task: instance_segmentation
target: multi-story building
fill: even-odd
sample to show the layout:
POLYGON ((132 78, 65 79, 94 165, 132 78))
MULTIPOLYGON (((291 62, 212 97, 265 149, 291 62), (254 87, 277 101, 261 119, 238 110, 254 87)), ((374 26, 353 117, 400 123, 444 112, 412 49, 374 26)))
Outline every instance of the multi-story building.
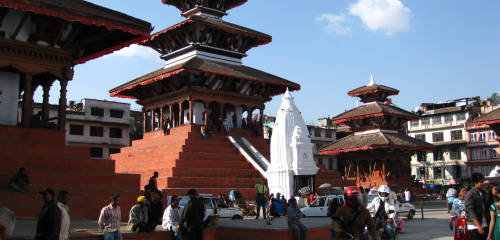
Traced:
POLYGON ((476 115, 479 110, 480 100, 478 96, 473 98, 465 98, 438 103, 424 103, 416 110, 416 114, 420 116, 418 120, 408 122, 408 135, 425 141, 433 144, 436 148, 432 151, 420 152, 412 156, 411 165, 413 175, 422 182, 440 184, 448 184, 451 179, 459 179, 463 180, 468 178, 468 171, 466 165, 468 158, 467 152, 466 123, 476 115))
MULTIPOLYGON (((467 163, 469 176, 476 172, 481 173, 485 176, 489 175, 490 171, 497 165, 500 165, 500 152, 499 143, 496 138, 497 137, 495 132, 488 124, 479 125, 471 123, 467 123, 466 129, 467 133, 466 137, 467 143, 467 153, 468 159, 467 163)), ((500 107, 500 105, 494 106, 493 107, 489 101, 484 101, 481 107, 481 114, 486 114, 500 107)))
POLYGON ((347 128, 343 128, 336 125, 337 124, 332 124, 332 118, 320 118, 317 125, 308 125, 308 130, 310 135, 311 141, 314 145, 313 152, 313 156, 315 161, 319 166, 323 166, 325 170, 332 170, 330 171, 338 170, 337 161, 337 157, 334 155, 319 155, 318 150, 322 147, 343 137, 351 133, 347 128))
POLYGON ((81 104, 77 104, 76 107, 71 107, 66 114, 66 143, 69 145, 90 147, 90 158, 109 159, 109 154, 119 153, 121 147, 130 146, 130 125, 134 123, 130 116, 130 104, 109 101, 90 99, 83 99, 81 104))

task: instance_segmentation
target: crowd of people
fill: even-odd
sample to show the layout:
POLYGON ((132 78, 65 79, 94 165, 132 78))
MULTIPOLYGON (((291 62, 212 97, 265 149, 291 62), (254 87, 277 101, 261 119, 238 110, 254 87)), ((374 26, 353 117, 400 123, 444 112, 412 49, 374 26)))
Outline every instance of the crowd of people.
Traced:
POLYGON ((499 187, 483 177, 481 173, 472 173, 472 179, 473 185, 471 188, 463 187, 458 190, 452 188, 448 190, 446 194, 450 215, 449 226, 454 232, 455 239, 490 240, 500 240, 500 194, 499 187))

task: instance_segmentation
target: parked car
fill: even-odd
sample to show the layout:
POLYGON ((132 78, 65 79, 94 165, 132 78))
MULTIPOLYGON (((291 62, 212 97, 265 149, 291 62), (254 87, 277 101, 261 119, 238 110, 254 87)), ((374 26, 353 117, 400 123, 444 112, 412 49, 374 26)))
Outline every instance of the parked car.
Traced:
POLYGON ((328 212, 328 209, 332 200, 336 198, 343 204, 344 202, 344 198, 342 194, 337 195, 318 196, 309 206, 301 208, 300 210, 304 217, 326 217, 328 212))
MULTIPOLYGON (((396 201, 396 206, 395 206, 397 213, 398 216, 405 216, 409 219, 411 219, 414 217, 416 210, 414 205, 410 203, 402 203, 398 201, 396 201)), ((368 202, 369 204, 372 200, 378 196, 378 194, 368 194, 368 202)))
MULTIPOLYGON (((200 198, 203 202, 205 206, 205 213, 204 222, 210 216, 215 216, 215 214, 218 214, 220 218, 224 218, 241 219, 243 218, 243 212, 238 208, 228 207, 224 202, 217 198, 216 198, 211 194, 200 194, 200 198)), ((180 199, 179 206, 182 210, 186 204, 190 201, 189 196, 179 196, 180 199)), ((168 204, 170 204, 171 195, 167 199, 168 204)))

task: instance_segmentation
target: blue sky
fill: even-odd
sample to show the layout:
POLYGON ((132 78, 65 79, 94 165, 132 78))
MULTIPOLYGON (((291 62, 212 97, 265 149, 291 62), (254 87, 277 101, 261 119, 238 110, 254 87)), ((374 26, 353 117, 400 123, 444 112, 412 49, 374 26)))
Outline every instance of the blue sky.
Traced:
MULTIPOLYGON (((388 0, 316 0, 312 1, 258 0, 249 0, 246 4, 231 10, 224 20, 260 31, 273 36, 273 41, 269 44, 252 49, 243 60, 244 64, 299 83, 303 88, 298 92, 294 92, 296 103, 308 123, 315 123, 317 118, 336 115, 355 106, 356 99, 347 96, 347 91, 367 84, 372 73, 377 83, 400 89, 400 95, 393 97, 394 103, 407 110, 412 110, 422 102, 434 102, 465 97, 480 96, 484 99, 500 89, 500 1, 482 0, 471 1, 467 0, 412 1, 388 0)), ((152 50, 132 47, 75 67, 75 75, 68 87, 68 99, 94 98, 128 102, 133 101, 109 97, 108 91, 114 87, 162 67, 163 63, 152 50)), ((183 20, 176 8, 162 4, 160 0, 135 1, 111 0, 91 0, 96 4, 116 10, 152 23, 154 33, 183 20)), ((282 97, 277 95, 266 106, 266 114, 275 115, 282 97)), ((52 87, 51 102, 57 103, 58 87, 52 87)), ((40 102, 41 90, 35 93, 36 100, 40 102)), ((134 104, 133 109, 141 107, 134 104)))

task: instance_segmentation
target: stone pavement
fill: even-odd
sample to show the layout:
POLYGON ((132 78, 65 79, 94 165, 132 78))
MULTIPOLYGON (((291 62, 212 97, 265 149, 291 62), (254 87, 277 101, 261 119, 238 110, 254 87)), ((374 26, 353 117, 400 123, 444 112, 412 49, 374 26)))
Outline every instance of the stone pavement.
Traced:
MULTIPOLYGON (((405 223, 404 233, 398 235, 400 240, 453 240, 453 232, 448 229, 448 214, 444 202, 435 202, 424 204, 424 220, 422 220, 420 210, 418 210, 413 220, 408 220, 404 217, 405 223)), ((223 227, 249 229, 276 230, 282 230, 287 229, 286 218, 282 217, 272 221, 272 225, 267 225, 264 219, 255 220, 253 216, 242 220, 220 219, 217 227, 223 227)), ((89 235, 97 235, 102 234, 98 231, 96 221, 84 220, 73 220, 70 237, 77 237, 89 235)), ((16 226, 13 239, 33 239, 36 226, 36 219, 17 219, 16 226)), ((313 217, 309 218, 305 218, 301 221, 309 228, 314 228, 328 226, 332 220, 325 217, 313 217)), ((122 232, 127 232, 124 222, 122 225, 122 232)), ((420 209, 419 202, 415 206, 420 209)), ((159 226, 156 230, 162 230, 159 226)), ((326 235, 324 239, 330 239, 326 235)))

